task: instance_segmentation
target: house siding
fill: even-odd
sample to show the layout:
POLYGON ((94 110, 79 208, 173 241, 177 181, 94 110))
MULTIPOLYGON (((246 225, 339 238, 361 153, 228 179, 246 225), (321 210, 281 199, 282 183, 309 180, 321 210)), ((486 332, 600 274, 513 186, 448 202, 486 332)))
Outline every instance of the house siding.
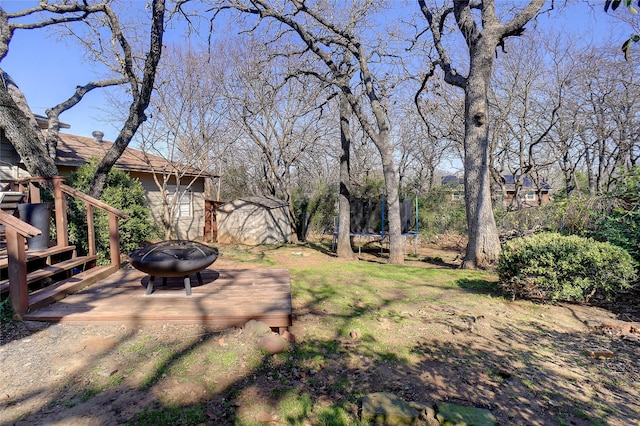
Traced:
MULTIPOLYGON (((195 240, 202 240, 204 235, 205 199, 204 192, 204 178, 199 178, 190 186, 192 201, 192 211, 190 216, 176 218, 171 228, 172 238, 176 239, 195 240)), ((152 176, 148 174, 138 173, 131 173, 132 177, 139 179, 145 191, 146 197, 150 207, 153 220, 160 226, 162 226, 163 206, 163 200, 162 193, 156 184, 152 176)), ((187 177, 185 178, 189 183, 192 178, 187 177)))
POLYGON ((20 159, 19 155, 13 146, 5 137, 4 132, 0 129, 0 181, 10 181, 25 178, 30 176, 28 172, 22 168, 19 167, 20 159))

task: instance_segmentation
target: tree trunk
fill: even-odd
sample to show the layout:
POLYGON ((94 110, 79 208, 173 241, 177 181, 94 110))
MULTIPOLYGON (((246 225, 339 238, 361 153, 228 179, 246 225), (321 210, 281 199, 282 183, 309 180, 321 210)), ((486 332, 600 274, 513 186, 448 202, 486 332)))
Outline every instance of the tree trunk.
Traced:
POLYGON ((492 71, 494 47, 485 40, 480 42, 471 48, 471 64, 465 92, 465 124, 464 155, 465 175, 464 179, 467 222, 469 233, 469 240, 463 265, 464 269, 486 268, 492 266, 497 260, 500 250, 500 244, 492 208, 490 184, 489 157, 489 122, 488 87, 492 71))
POLYGON ((350 126, 351 108, 345 96, 340 93, 339 109, 340 113, 341 148, 340 163, 340 180, 338 200, 338 205, 339 211, 338 216, 337 255, 339 258, 354 259, 355 255, 351 247, 350 230, 350 223, 351 219, 350 204, 351 179, 350 174, 350 151, 351 139, 350 126))
POLYGON ((9 141, 19 154, 28 172, 33 176, 52 177, 58 174, 57 167, 45 147, 44 139, 23 95, 10 76, 0 69, 2 77, 2 84, 0 84, 0 127, 9 141))
POLYGON ((145 111, 149 103, 153 89, 157 68, 162 52, 162 42, 164 30, 165 0, 152 0, 152 19, 149 51, 146 56, 141 84, 132 84, 133 100, 129 110, 129 114, 119 134, 111 147, 97 165, 95 174, 91 184, 90 195, 99 200, 106 185, 108 173, 127 147, 141 124, 146 120, 145 111), (139 91, 133 90, 139 86, 139 91))
MULTIPOLYGON (((291 238, 289 242, 296 244, 299 242, 298 235, 297 219, 295 213, 292 196, 288 192, 284 195, 287 203, 288 214, 290 222, 290 226, 291 238)), ((287 188, 289 188, 289 184, 287 182, 287 188)))
POLYGON ((388 219, 389 225, 388 233, 389 239, 389 263, 394 264, 404 264, 404 251, 402 242, 400 209, 399 200, 399 181, 398 174, 394 166, 393 149, 388 142, 388 132, 381 132, 380 137, 387 140, 377 144, 381 156, 387 196, 388 219))

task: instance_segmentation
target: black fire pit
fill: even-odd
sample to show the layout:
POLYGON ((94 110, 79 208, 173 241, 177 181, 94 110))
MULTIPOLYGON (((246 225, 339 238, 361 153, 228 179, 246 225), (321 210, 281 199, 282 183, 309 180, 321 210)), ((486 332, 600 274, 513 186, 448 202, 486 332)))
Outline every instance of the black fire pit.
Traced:
POLYGON ((197 242, 182 240, 170 240, 149 245, 130 254, 129 259, 132 266, 141 271, 149 274, 150 278, 147 286, 146 295, 153 293, 155 276, 163 277, 163 284, 165 284, 168 277, 184 276, 184 284, 187 296, 191 295, 190 274, 196 274, 199 284, 202 285, 201 271, 213 263, 219 255, 218 250, 197 242))

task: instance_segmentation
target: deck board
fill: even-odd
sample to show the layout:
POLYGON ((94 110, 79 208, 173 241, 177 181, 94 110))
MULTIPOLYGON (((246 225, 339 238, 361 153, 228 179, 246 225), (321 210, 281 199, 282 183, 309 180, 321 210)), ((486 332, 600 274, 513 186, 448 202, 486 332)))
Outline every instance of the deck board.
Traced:
POLYGON ((285 269, 202 270, 203 285, 199 285, 195 276, 191 276, 192 295, 187 297, 181 277, 169 278, 166 286, 162 286, 162 279, 157 277, 153 294, 146 296, 145 291, 150 276, 134 269, 121 269, 112 275, 47 307, 29 313, 25 316, 26 320, 84 324, 156 324, 160 323, 199 324, 215 327, 243 326, 250 318, 262 321, 273 327, 283 328, 291 325, 291 293, 289 272, 285 269))

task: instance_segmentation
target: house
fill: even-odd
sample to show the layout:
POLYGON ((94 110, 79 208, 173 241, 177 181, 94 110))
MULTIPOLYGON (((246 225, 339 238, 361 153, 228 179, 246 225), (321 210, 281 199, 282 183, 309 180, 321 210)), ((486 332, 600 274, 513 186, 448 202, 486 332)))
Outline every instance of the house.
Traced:
POLYGON ((449 193, 450 201, 457 202, 464 202, 464 178, 459 175, 446 175, 441 178, 441 183, 443 187, 445 187, 447 192, 449 193))
POLYGON ((545 204, 551 201, 550 194, 552 187, 542 178, 537 186, 530 176, 525 175, 521 180, 519 175, 503 175, 500 183, 494 185, 492 189, 495 201, 501 200, 505 207, 511 206, 530 207, 545 204))
MULTIPOLYGON (((161 183, 163 176, 169 176, 168 184, 164 189, 170 197, 177 197, 177 216, 171 230, 172 238, 179 239, 198 240, 209 239, 211 232, 208 228, 205 233, 205 226, 211 224, 205 223, 205 211, 212 203, 206 193, 212 186, 212 180, 220 176, 208 172, 204 172, 189 166, 172 163, 161 157, 153 155, 131 148, 127 148, 115 164, 115 168, 122 170, 140 181, 144 189, 154 220, 160 225, 164 213, 163 198, 163 191, 156 182, 157 177, 161 183)), ((102 139, 102 132, 94 132, 91 138, 61 132, 57 148, 56 165, 61 176, 68 176, 80 166, 88 163, 92 157, 101 158, 113 143, 102 139)), ((30 177, 13 145, 0 133, 0 182, 30 177)), ((41 128, 46 129, 46 118, 36 116, 41 128)), ((70 128, 67 124, 61 128, 70 128)))
MULTIPOLYGON (((503 175, 500 183, 494 183, 492 186, 492 191, 494 203, 498 202, 502 202, 505 207, 513 206, 526 207, 536 206, 547 203, 551 201, 550 194, 552 187, 542 178, 539 185, 535 185, 533 180, 528 176, 524 175, 520 187, 517 183, 521 177, 510 175, 503 175), (514 199, 518 193, 518 200, 514 199)), ((464 178, 457 175, 449 175, 442 177, 441 182, 449 194, 451 201, 458 202, 464 200, 464 178)))
POLYGON ((216 209, 218 228, 218 243, 237 243, 249 245, 256 245, 292 241, 292 228, 287 203, 276 198, 264 196, 253 196, 240 198, 222 205, 216 209))

